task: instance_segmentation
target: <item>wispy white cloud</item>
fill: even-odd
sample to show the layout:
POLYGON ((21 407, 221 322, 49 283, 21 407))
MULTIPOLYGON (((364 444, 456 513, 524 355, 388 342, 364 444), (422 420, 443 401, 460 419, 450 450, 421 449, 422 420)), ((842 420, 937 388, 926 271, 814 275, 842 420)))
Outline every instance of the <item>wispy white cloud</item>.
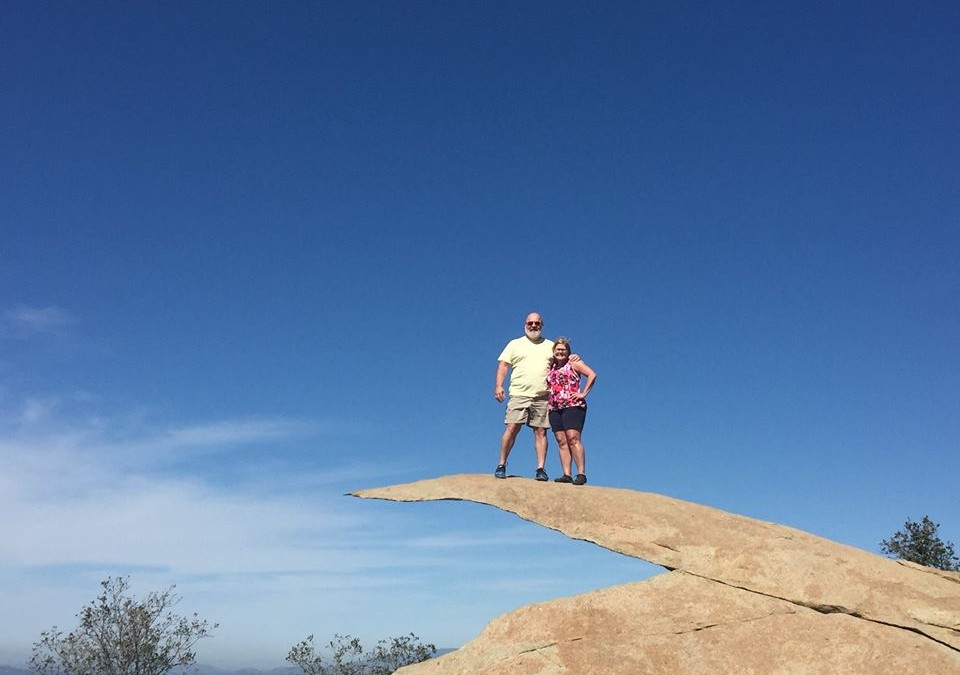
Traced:
POLYGON ((23 404, 20 414, 20 421, 26 425, 31 425, 39 423, 45 419, 49 419, 59 405, 59 397, 49 397, 44 399, 34 398, 28 398, 23 404))
POLYGON ((253 419, 251 420, 230 420, 170 429, 160 436, 147 442, 174 447, 227 446, 265 440, 288 438, 294 436, 307 436, 316 430, 317 425, 297 420, 283 419, 253 419))
POLYGON ((0 632, 10 644, 26 645, 51 624, 70 625, 78 608, 94 594, 97 581, 107 575, 131 574, 133 590, 140 593, 176 584, 193 611, 222 624, 217 639, 204 647, 218 651, 221 661, 248 658, 254 664, 271 654, 279 666, 287 648, 310 631, 322 635, 344 632, 378 638, 415 629, 427 639, 464 640, 503 609, 499 585, 506 584, 522 598, 541 599, 549 594, 555 574, 542 565, 560 536, 512 521, 504 526, 503 514, 473 511, 467 524, 461 512, 431 518, 431 506, 408 509, 343 496, 346 491, 393 481, 395 467, 366 458, 356 461, 313 451, 342 430, 333 422, 270 417, 239 418, 166 426, 143 414, 90 414, 96 399, 80 404, 69 396, 22 399, 0 423, 0 606, 26 607, 13 622, 0 617, 0 632), (432 627, 410 625, 409 606, 468 584, 497 590, 456 610, 459 625, 454 631, 441 616, 432 627))
POLYGON ((307 441, 322 425, 280 418, 218 421, 203 424, 164 428, 143 424, 139 434, 126 422, 115 426, 103 415, 80 422, 66 422, 56 418, 57 400, 26 400, 19 415, 0 422, 0 513, 0 564, 23 566, 95 564, 159 565, 184 574, 225 574, 325 568, 331 559, 349 560, 342 550, 317 555, 316 543, 338 539, 333 534, 358 526, 355 516, 331 502, 341 494, 313 490, 296 474, 272 457, 270 465, 245 456, 251 466, 225 485, 215 468, 202 471, 171 469, 156 457, 166 452, 167 459, 192 450, 224 453, 226 463, 232 452, 245 443, 307 441))
POLYGON ((20 306, 7 310, 0 314, 0 336, 19 338, 40 334, 58 333, 78 322, 74 316, 62 308, 55 306, 39 307, 20 306))
POLYGON ((503 528, 488 532, 464 531, 449 532, 415 537, 409 540, 408 545, 413 548, 437 551, 461 549, 484 548, 506 545, 538 545, 543 543, 551 537, 551 533, 544 529, 532 529, 525 525, 517 527, 503 528))
MULTIPOLYGON (((27 398, 18 405, 12 403, 13 414, 0 415, 0 454, 6 447, 7 454, 31 458, 22 462, 43 465, 47 482, 56 484, 59 475, 74 485, 83 484, 76 473, 108 466, 106 475, 114 476, 118 473, 145 472, 182 460, 233 453, 251 445, 289 444, 294 441, 304 442, 336 429, 334 425, 286 418, 258 418, 223 420, 191 425, 162 425, 143 414, 108 416, 100 414, 70 415, 68 401, 58 396, 27 398)), ((92 474, 85 477, 92 480, 92 474)))
POLYGON ((190 480, 159 480, 142 477, 118 476, 110 487, 104 486, 54 499, 35 500, 27 493, 6 490, 0 505, 6 515, 0 529, 0 560, 18 566, 97 565, 122 568, 156 565, 171 572, 171 576, 257 574, 294 570, 343 571, 360 568, 354 555, 340 547, 330 547, 318 552, 315 542, 339 538, 336 534, 359 525, 356 518, 315 502, 308 509, 302 500, 269 498, 219 491, 190 480))
POLYGON ((231 626, 235 646, 242 648, 243 634, 263 634, 262 617, 268 612, 277 661, 282 661, 283 648, 314 628, 305 599, 342 594, 358 607, 396 585, 409 585, 412 568, 397 572, 397 552, 382 543, 403 535, 404 525, 351 502, 334 482, 369 474, 372 466, 343 463, 317 477, 306 471, 246 452, 247 470, 227 483, 210 473, 160 466, 148 457, 160 450, 174 455, 192 450, 224 453, 211 463, 234 461, 233 450, 246 443, 316 444, 332 425, 281 418, 236 419, 166 427, 142 419, 138 427, 127 417, 89 416, 83 421, 68 418, 58 399, 22 401, 19 414, 0 419, 0 576, 0 606, 30 605, 30 612, 14 625, 0 619, 1 633, 23 645, 55 622, 70 623, 74 612, 95 588, 95 580, 109 574, 133 574, 135 587, 150 590, 174 584, 201 604, 210 603, 205 615, 231 626), (22 585, 40 577, 44 583, 27 594, 22 585), (237 597, 246 598, 248 604, 224 613, 237 597), (288 605, 305 605, 292 612, 288 605))

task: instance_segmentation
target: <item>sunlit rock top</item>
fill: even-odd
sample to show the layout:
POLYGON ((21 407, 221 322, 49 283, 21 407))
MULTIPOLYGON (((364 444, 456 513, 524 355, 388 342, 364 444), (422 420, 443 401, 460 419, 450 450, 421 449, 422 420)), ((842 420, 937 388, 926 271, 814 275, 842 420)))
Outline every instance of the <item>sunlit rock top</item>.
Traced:
POLYGON ((575 487, 520 478, 497 480, 491 475, 463 474, 351 493, 358 497, 401 501, 462 500, 491 505, 575 538, 660 565, 671 571, 651 579, 525 607, 495 619, 480 635, 457 652, 403 670, 404 675, 429 672, 438 674, 661 673, 670 675, 744 673, 864 673, 931 673, 960 675, 960 575, 887 559, 798 530, 651 493, 594 486, 575 487))

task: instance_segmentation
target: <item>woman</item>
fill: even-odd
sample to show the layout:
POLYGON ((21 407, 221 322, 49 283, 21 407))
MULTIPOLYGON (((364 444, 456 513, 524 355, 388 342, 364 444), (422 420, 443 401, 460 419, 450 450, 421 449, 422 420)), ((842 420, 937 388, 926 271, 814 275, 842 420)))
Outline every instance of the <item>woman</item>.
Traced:
POLYGON ((549 392, 548 401, 550 425, 558 444, 563 475, 554 481, 582 485, 587 482, 585 471, 585 453, 581 440, 581 434, 584 424, 586 412, 586 398, 596 379, 596 373, 581 360, 574 362, 569 360, 571 349, 569 338, 559 337, 554 341, 553 352, 547 377, 549 392), (575 477, 571 477, 571 460, 576 464, 578 472, 575 477), (586 376, 586 382, 581 392, 580 388, 581 375, 586 376))

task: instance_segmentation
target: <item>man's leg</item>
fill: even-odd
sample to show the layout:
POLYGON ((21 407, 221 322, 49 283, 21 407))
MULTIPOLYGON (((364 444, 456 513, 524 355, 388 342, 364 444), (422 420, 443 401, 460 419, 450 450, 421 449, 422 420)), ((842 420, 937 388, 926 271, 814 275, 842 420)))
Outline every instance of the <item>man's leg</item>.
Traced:
POLYGON ((538 469, 543 469, 546 461, 548 444, 547 439, 546 428, 540 427, 533 427, 534 439, 536 455, 537 455, 538 469))
POLYGON ((517 436, 522 426, 520 423, 506 423, 504 432, 501 439, 500 446, 500 454, 499 465, 506 465, 508 457, 514 445, 517 436))
POLYGON ((548 443, 546 431, 549 427, 549 415, 547 398, 532 401, 529 409, 528 424, 534 434, 534 442, 537 459, 537 468, 536 479, 542 481, 549 479, 544 469, 547 456, 548 443))

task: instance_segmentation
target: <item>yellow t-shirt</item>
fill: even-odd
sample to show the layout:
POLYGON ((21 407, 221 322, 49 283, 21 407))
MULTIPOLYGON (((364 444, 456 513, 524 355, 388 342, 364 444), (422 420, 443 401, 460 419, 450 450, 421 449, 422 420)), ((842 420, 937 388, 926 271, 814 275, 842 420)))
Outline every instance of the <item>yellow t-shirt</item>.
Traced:
POLYGON ((510 341, 498 357, 498 361, 505 362, 511 366, 509 396, 544 397, 548 394, 546 379, 554 342, 548 339, 541 338, 540 342, 535 343, 526 337, 522 337, 510 341))

